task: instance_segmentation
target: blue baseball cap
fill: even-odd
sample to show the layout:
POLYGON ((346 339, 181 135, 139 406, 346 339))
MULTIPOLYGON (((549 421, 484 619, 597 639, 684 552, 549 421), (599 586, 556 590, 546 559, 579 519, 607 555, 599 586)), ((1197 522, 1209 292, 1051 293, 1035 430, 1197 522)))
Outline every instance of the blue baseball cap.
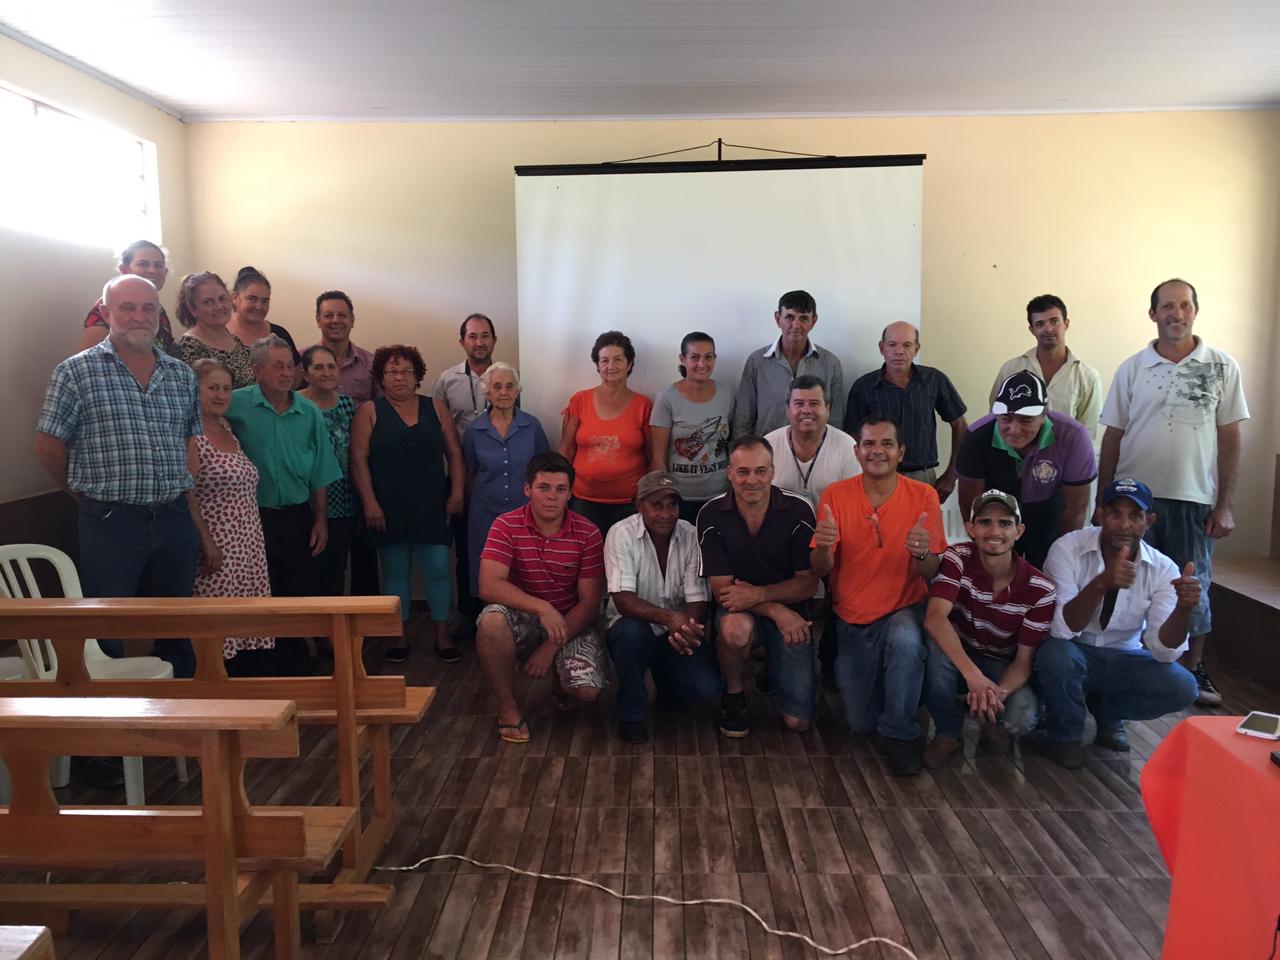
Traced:
POLYGON ((1102 502, 1104 506, 1119 498, 1126 497, 1130 499, 1145 512, 1150 512, 1154 498, 1151 490, 1142 482, 1132 478, 1124 478, 1113 481, 1104 491, 1102 497, 1102 502))

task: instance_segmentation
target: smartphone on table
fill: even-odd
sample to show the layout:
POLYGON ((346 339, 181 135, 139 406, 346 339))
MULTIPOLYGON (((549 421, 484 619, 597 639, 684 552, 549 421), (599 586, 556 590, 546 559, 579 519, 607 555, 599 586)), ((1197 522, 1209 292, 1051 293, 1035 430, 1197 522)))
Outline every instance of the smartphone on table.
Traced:
POLYGON ((1249 736, 1273 740, 1280 740, 1280 715, 1257 711, 1253 711, 1244 718, 1237 728, 1237 732, 1249 736))

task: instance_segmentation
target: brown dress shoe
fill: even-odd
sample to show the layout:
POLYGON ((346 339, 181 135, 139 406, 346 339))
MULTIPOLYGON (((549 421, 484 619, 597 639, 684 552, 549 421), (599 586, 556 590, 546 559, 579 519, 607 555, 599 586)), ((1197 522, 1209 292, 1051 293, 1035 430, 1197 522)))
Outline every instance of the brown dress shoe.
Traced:
POLYGON ((929 769, 937 769, 947 764, 953 755, 962 749, 964 743, 961 739, 945 735, 938 735, 928 744, 923 753, 923 762, 925 767, 929 769))
POLYGON ((979 740, 979 747, 985 755, 997 757, 1008 757, 1013 755, 1013 747, 1011 735, 997 724, 986 723, 982 728, 979 740))

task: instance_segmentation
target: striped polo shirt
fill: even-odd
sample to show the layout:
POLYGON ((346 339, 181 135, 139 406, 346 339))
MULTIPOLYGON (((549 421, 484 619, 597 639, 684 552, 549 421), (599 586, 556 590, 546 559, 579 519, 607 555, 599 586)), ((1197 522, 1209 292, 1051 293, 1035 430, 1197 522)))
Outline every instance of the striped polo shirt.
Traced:
POLYGON ((554 535, 547 537, 538 530, 530 506, 526 505, 498 516, 490 528, 480 559, 496 561, 509 569, 508 581, 531 596, 548 602, 563 615, 578 603, 578 580, 604 576, 603 539, 596 525, 579 514, 566 510, 564 524, 554 535))
POLYGON ((942 556, 938 572, 931 584, 930 596, 950 601, 953 605, 949 619, 967 651, 1012 660, 1018 644, 1036 648, 1046 637, 1055 612, 1056 592, 1053 583, 1040 571, 1019 555, 1015 558, 1017 566, 1012 582, 997 595, 993 594, 993 583, 983 568, 976 545, 970 541, 951 545, 942 556))

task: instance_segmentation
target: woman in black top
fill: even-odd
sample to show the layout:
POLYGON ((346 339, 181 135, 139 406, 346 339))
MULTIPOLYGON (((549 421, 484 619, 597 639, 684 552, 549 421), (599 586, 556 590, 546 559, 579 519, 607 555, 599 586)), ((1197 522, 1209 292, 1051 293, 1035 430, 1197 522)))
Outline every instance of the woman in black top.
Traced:
MULTIPOLYGON (((382 386, 383 395, 361 405, 351 426, 351 474, 363 505, 365 521, 378 543, 385 589, 400 596, 402 621, 410 619, 412 568, 415 557, 423 576, 434 629, 435 652, 445 663, 458 662, 459 654, 448 640, 447 623, 450 614, 451 580, 448 563, 450 536, 449 519, 462 510, 464 466, 460 447, 452 419, 439 420, 430 398, 416 394, 427 369, 416 347, 397 345, 378 348, 372 364, 373 380, 382 386)), ((407 636, 385 653, 389 662, 402 663, 408 656, 407 636)))

